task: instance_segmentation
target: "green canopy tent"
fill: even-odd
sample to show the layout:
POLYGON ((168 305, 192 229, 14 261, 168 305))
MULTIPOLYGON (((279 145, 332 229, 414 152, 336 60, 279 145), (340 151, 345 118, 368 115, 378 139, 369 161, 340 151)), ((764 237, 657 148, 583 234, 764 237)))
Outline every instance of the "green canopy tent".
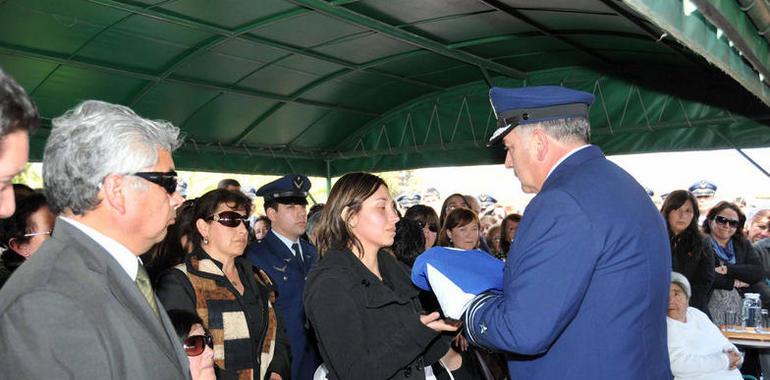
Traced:
MULTIPOLYGON (((187 142, 174 156, 179 169, 268 174, 295 172, 330 178, 354 170, 377 171, 437 166, 500 163, 499 152, 483 147, 496 125, 486 96, 490 86, 561 85, 594 93, 597 100, 590 113, 594 141, 609 154, 770 146, 770 97, 767 93, 768 41, 760 34, 770 20, 761 11, 746 9, 748 1, 612 0, 215 0, 0 0, 0 66, 14 76, 36 100, 47 127, 50 120, 84 99, 98 99, 128 105, 145 117, 169 120, 183 129, 187 142)), ((40 160, 49 126, 32 136, 32 160, 40 160)))

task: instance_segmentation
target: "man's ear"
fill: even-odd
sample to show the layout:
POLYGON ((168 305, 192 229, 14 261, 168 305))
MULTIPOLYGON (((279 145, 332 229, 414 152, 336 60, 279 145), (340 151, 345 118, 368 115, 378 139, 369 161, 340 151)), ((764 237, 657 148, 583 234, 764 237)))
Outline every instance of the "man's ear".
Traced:
POLYGON ((549 142, 547 134, 543 130, 539 128, 535 128, 532 132, 530 139, 532 146, 529 148, 533 149, 536 155, 536 159, 541 162, 544 161, 547 155, 549 147, 549 142))
POLYGON ((104 178, 101 188, 97 196, 107 202, 108 205, 118 213, 123 214, 126 212, 126 198, 128 187, 130 184, 128 179, 124 176, 112 174, 104 178))
MULTIPOLYGON (((265 209, 266 215, 271 222, 275 220, 277 211, 275 208, 271 207, 268 207, 265 209)), ((277 204, 276 207, 278 207, 277 204)))
POLYGON ((12 250, 22 256, 26 259, 30 257, 32 253, 29 249, 28 245, 19 241, 19 240, 15 238, 11 238, 8 245, 12 250))

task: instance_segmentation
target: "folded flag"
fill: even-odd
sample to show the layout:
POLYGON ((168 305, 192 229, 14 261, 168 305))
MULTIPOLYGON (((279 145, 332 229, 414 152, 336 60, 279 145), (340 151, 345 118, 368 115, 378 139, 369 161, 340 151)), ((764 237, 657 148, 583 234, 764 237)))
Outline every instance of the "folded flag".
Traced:
POLYGON ((502 291, 504 263, 480 250, 466 250, 444 247, 433 247, 417 257, 412 269, 412 281, 417 287, 435 294, 446 317, 454 319, 460 319, 469 302, 478 294, 489 291, 502 291))

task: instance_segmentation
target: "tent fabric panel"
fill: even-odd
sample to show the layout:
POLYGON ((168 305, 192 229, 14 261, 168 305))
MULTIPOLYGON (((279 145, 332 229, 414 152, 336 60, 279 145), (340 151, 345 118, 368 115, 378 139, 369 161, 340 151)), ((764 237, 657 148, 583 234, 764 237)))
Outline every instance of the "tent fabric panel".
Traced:
POLYGON ((316 107, 297 104, 285 104, 258 125, 254 132, 250 134, 244 142, 247 145, 287 145, 305 130, 305 128, 324 114, 326 110, 316 107))
POLYGON ((141 88, 146 82, 141 80, 110 74, 85 70, 79 68, 64 66, 56 68, 52 73, 35 91, 34 98, 42 115, 49 118, 61 115, 68 109, 87 99, 96 99, 119 104, 126 104, 133 94, 141 88), (103 85, 109 83, 108 87, 103 85))
POLYGON ((242 80, 239 84, 246 88, 278 94, 287 96, 291 95, 301 88, 317 79, 319 77, 305 72, 289 69, 279 65, 268 65, 261 68, 242 80))
POLYGON ((770 105, 770 92, 765 84, 757 80, 758 76, 754 71, 729 44, 726 39, 717 38, 716 28, 704 19, 703 15, 696 13, 685 16, 682 3, 675 1, 643 0, 625 0, 625 3, 641 14, 650 19, 663 30, 722 70, 763 101, 766 105, 770 105))
POLYGON ((379 34, 364 34, 359 37, 347 40, 340 41, 340 42, 315 48, 315 51, 333 56, 344 56, 349 61, 357 64, 361 64, 381 58, 409 51, 415 50, 415 47, 410 45, 379 34))
POLYGON ((218 93, 214 91, 179 84, 165 83, 161 83, 156 86, 137 103, 133 107, 136 112, 142 116, 147 118, 167 120, 180 127, 184 127, 184 122, 189 116, 193 112, 218 95, 218 93))
POLYGON ((256 119, 278 103, 269 101, 230 94, 220 94, 204 104, 187 118, 181 126, 189 136, 193 136, 196 140, 226 143, 236 139, 241 133, 246 128, 256 119))
POLYGON ((466 40, 493 36, 501 34, 513 34, 533 31, 532 27, 523 22, 504 14, 497 12, 486 12, 484 13, 474 14, 459 18, 441 19, 431 22, 421 23, 410 27, 410 28, 428 35, 443 42, 448 43, 456 42, 466 40))
POLYGON ((0 3, 0 43, 8 44, 64 54, 71 54, 75 52, 93 36, 116 21, 128 15, 127 13, 86 3, 76 7, 70 6, 65 2, 54 0, 44 0, 42 1, 17 1, 0 3))
POLYGON ((211 51, 199 53, 194 59, 187 61, 174 70, 173 75, 177 77, 206 80, 205 81, 226 85, 238 83, 242 79, 248 76, 259 68, 265 65, 265 63, 227 55, 211 51))
POLYGON ((225 28, 232 29, 256 19, 264 17, 293 8, 292 5, 282 1, 274 0, 261 0, 257 1, 249 0, 218 0, 213 3, 209 0, 186 0, 184 1, 170 1, 160 7, 168 13, 182 16, 225 28))
POLYGON ((444 18, 460 14, 467 14, 477 12, 483 12, 489 10, 489 7, 480 2, 475 1, 455 0, 424 0, 420 1, 406 0, 369 0, 350 4, 348 7, 353 11, 396 25, 402 25, 409 24, 428 19, 437 19, 444 18))
POLYGON ((307 48, 316 47, 324 44, 329 41, 339 39, 348 36, 362 33, 364 30, 312 12, 309 12, 305 14, 265 26, 250 33, 255 35, 288 44, 307 48))
POLYGON ((77 56, 92 61, 104 62, 117 67, 127 67, 148 72, 160 72, 179 55, 185 52, 202 39, 211 36, 204 33, 190 33, 189 29, 162 22, 150 22, 144 17, 133 16, 111 27, 91 40, 78 52, 77 56))

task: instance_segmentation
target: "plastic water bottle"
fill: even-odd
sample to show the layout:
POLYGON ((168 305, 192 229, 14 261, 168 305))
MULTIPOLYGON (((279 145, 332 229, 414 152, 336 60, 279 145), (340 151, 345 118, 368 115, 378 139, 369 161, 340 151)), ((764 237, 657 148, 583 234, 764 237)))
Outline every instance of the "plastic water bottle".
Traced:
POLYGON ((742 319, 742 327, 748 327, 755 328, 762 325, 761 314, 761 306, 760 295, 757 293, 746 293, 744 296, 741 315, 742 319))

